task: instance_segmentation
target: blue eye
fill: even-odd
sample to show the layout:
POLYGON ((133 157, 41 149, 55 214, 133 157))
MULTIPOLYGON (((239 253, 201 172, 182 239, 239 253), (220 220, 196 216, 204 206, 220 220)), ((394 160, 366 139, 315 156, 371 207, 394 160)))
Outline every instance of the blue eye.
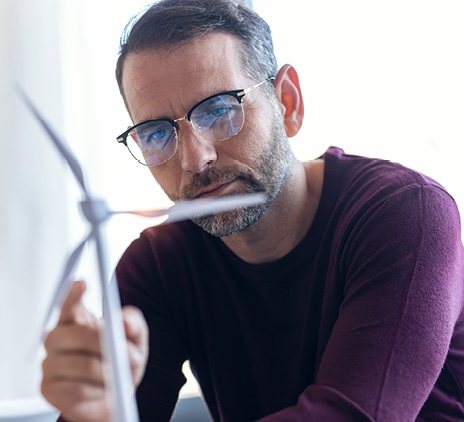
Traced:
POLYGON ((170 123, 166 121, 149 122, 141 127, 137 128, 137 142, 142 149, 163 149, 168 141, 169 142, 174 134, 174 129, 170 123))
POLYGON ((218 118, 225 114, 227 110, 227 107, 216 107, 218 108, 211 109, 209 112, 209 114, 215 118, 218 118))
POLYGON ((232 95, 224 93, 205 100, 193 108, 190 115, 190 121, 197 132, 203 135, 206 139, 213 140, 223 140, 235 135, 241 128, 243 124, 243 114, 241 105, 238 99, 232 95))
POLYGON ((154 130, 149 138, 150 139, 155 138, 155 140, 159 140, 165 138, 167 131, 166 129, 161 128, 157 130, 154 130))

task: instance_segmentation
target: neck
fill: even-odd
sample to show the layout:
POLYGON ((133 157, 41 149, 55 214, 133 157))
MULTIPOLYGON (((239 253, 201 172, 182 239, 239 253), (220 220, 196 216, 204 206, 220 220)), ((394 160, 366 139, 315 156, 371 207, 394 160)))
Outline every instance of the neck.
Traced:
POLYGON ((258 221, 246 229, 231 236, 223 237, 221 240, 239 257, 249 263, 255 264, 275 261, 289 253, 304 237, 312 224, 318 206, 322 188, 324 162, 321 160, 303 163, 293 159, 290 171, 279 195, 258 221))

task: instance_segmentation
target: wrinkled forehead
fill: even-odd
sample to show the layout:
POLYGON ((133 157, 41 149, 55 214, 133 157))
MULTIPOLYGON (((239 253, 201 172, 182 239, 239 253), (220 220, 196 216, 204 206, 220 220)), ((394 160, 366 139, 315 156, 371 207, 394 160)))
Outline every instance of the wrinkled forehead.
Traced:
MULTIPOLYGON (((123 79, 123 84, 126 101, 132 118, 136 120, 152 118, 162 116, 148 116, 150 108, 156 108, 156 102, 171 103, 173 113, 185 112, 196 102, 217 92, 241 88, 251 80, 244 75, 241 58, 242 45, 240 40, 230 34, 215 32, 195 39, 174 49, 170 48, 146 50, 128 55, 124 64, 123 79)), ((154 109, 151 113, 156 114, 154 109)))

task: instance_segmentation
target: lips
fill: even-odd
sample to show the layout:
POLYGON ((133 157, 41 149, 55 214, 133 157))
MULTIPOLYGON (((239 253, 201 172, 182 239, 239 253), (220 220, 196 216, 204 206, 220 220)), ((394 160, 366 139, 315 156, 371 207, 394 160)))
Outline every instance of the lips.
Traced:
POLYGON ((233 183, 233 181, 225 183, 210 185, 201 190, 195 197, 195 199, 202 198, 210 198, 225 195, 229 189, 229 188, 233 183))

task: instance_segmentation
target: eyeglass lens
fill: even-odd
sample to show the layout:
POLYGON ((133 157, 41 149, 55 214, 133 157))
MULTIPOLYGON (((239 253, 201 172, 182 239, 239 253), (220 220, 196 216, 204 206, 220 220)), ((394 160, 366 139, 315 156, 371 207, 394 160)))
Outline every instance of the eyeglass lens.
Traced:
MULTIPOLYGON (((200 102, 191 112, 189 119, 194 129, 209 141, 220 141, 225 140, 237 134, 243 126, 244 116, 242 105, 235 96, 227 94, 221 94, 200 102)), ((143 124, 134 128, 127 137, 127 145, 132 155, 143 164, 151 166, 162 164, 171 158, 177 150, 177 134, 172 121, 168 120, 155 120, 143 124)))
POLYGON ((141 163, 150 166, 162 164, 175 154, 177 147, 177 135, 171 122, 166 120, 159 120, 146 123, 136 127, 129 134, 127 138, 127 145, 132 155, 141 163))

